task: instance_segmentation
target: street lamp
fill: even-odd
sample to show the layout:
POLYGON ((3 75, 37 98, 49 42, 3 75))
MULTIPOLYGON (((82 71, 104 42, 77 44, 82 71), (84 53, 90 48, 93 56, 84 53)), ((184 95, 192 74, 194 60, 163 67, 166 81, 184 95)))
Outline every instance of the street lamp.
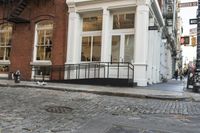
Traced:
POLYGON ((194 78, 193 91, 198 92, 200 88, 200 0, 198 0, 198 4, 197 15, 197 55, 196 64, 196 68, 194 76, 194 78))

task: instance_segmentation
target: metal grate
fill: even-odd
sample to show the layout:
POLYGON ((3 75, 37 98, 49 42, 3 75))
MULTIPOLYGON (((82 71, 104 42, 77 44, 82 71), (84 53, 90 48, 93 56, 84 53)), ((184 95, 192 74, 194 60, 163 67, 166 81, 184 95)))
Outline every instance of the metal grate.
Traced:
POLYGON ((53 113, 70 113, 73 109, 69 107, 61 106, 49 106, 48 108, 47 106, 45 110, 48 112, 53 113))

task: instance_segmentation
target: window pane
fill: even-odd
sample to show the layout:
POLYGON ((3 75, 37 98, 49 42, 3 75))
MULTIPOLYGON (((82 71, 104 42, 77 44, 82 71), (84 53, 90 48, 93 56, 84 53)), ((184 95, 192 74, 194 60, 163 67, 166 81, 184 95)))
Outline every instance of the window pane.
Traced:
POLYGON ((50 46, 46 46, 45 49, 45 60, 50 60, 51 56, 51 51, 52 47, 50 46))
POLYGON ((120 36, 112 36, 112 62, 119 62, 120 50, 120 36))
POLYGON ((6 65, 0 65, 0 73, 8 73, 9 69, 10 68, 6 65))
POLYGON ((92 16, 90 17, 84 17, 83 20, 83 31, 97 31, 102 30, 102 16, 92 16))
POLYGON ((39 22, 39 24, 37 26, 38 29, 43 29, 44 28, 49 29, 47 28, 52 29, 53 27, 53 22, 51 21, 41 21, 43 22, 39 22))
POLYGON ((134 44, 134 36, 132 35, 126 35, 125 37, 125 41, 124 56, 124 61, 126 62, 130 62, 133 60, 134 52, 133 54, 134 50, 134 46, 133 48, 134 44))
POLYGON ((0 26, 0 30, 12 31, 12 25, 8 23, 1 25, 0 26))
POLYGON ((50 21, 43 21, 45 22, 40 22, 37 26, 37 31, 38 35, 37 46, 36 45, 37 51, 36 60, 49 60, 51 59, 52 43, 53 27, 53 23, 50 21))
POLYGON ((0 36, 1 40, 0 38, 1 42, 0 41, 1 45, 1 46, 5 46, 5 40, 6 40, 5 36, 5 32, 4 32, 0 34, 0 36))
POLYGON ((0 46, 0 60, 4 60, 4 48, 1 48, 0 46))
POLYGON ((92 61, 100 61, 101 57, 101 36, 95 36, 97 37, 93 37, 93 48, 92 57, 92 61))
POLYGON ((50 74, 50 67, 48 66, 38 66, 40 67, 35 67, 35 75, 44 75, 49 76, 50 74))
POLYGON ((7 47, 5 53, 6 51, 5 56, 5 60, 9 60, 10 56, 10 54, 11 48, 9 47, 7 47))
POLYGON ((130 28, 134 28, 134 14, 132 13, 127 14, 129 13, 125 14, 119 14, 113 15, 113 29, 123 29, 130 28))
POLYGON ((91 59, 90 60, 91 50, 91 37, 83 37, 82 40, 82 48, 81 57, 81 61, 90 61, 91 59))
POLYGON ((44 60, 45 59, 44 46, 38 46, 37 49, 37 60, 44 60))

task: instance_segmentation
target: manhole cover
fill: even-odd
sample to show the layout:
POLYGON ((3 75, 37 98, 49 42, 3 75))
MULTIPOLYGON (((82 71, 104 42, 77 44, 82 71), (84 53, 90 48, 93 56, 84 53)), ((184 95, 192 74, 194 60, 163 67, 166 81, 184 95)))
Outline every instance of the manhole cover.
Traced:
POLYGON ((69 107, 61 106, 49 106, 48 108, 47 106, 45 110, 48 112, 53 113, 68 113, 72 111, 73 109, 69 107))

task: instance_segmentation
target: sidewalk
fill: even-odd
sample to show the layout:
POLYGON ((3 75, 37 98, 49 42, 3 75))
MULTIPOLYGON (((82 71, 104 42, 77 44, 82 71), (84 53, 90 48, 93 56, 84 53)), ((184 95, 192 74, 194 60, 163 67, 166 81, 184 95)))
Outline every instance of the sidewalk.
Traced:
POLYGON ((116 87, 104 86, 84 85, 73 84, 55 83, 48 83, 45 85, 35 83, 37 82, 31 81, 21 81, 20 83, 16 83, 15 84, 13 80, 0 80, 0 86, 21 87, 28 87, 45 89, 49 89, 63 91, 78 92, 82 92, 98 94, 104 95, 121 96, 126 97, 147 98, 159 99, 168 100, 187 100, 200 101, 200 93, 195 93, 184 91, 185 82, 181 81, 170 80, 166 83, 161 83, 153 85, 149 85, 148 87, 116 87))

